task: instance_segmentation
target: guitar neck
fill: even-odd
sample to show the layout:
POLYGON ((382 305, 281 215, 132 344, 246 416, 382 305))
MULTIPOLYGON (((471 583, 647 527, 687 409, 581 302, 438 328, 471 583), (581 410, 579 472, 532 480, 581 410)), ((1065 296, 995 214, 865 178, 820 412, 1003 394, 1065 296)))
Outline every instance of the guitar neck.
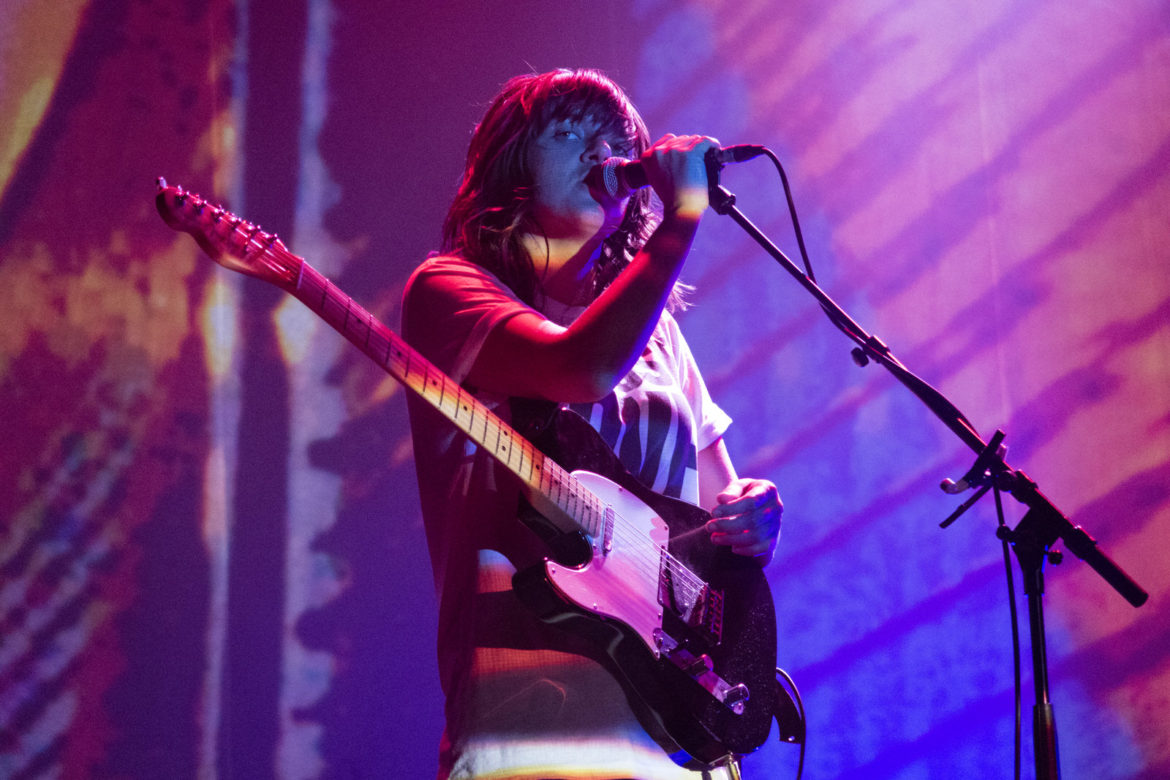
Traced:
POLYGON ((430 362, 304 260, 300 260, 299 277, 288 288, 292 294, 395 378, 464 432, 473 442, 482 447, 521 481, 526 496, 536 509, 565 530, 579 530, 596 537, 601 533, 605 520, 605 508, 601 501, 570 474, 542 453, 475 397, 430 362))

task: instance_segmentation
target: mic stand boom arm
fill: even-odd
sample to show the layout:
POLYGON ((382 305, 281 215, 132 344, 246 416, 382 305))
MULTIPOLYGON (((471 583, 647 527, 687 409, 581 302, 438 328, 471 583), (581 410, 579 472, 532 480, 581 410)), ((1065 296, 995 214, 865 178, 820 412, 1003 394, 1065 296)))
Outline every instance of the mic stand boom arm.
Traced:
POLYGON ((720 162, 710 155, 707 161, 710 205, 718 214, 729 216, 741 227, 816 299, 832 323, 858 345, 852 351, 854 362, 863 367, 872 360, 882 365, 913 393, 978 456, 973 466, 958 483, 946 480, 941 487, 950 494, 978 486, 980 491, 942 524, 946 527, 991 487, 1009 492, 1028 509, 1015 530, 1003 529, 1002 534, 1012 545, 1021 568, 1028 597, 1036 699, 1034 714, 1034 739, 1037 779, 1042 780, 1059 777, 1054 718, 1048 695, 1048 680, 1043 621, 1043 565, 1057 539, 1104 578, 1123 597, 1136 608, 1145 603, 1149 594, 1100 549, 1094 539, 1079 526, 1075 526, 1039 491, 1035 482, 1022 472, 1011 469, 1003 459, 1006 449, 1000 445, 1005 434, 998 430, 990 443, 984 442, 967 418, 943 395, 904 366, 881 339, 867 333, 810 278, 804 273, 735 206, 736 197, 719 183, 720 162))

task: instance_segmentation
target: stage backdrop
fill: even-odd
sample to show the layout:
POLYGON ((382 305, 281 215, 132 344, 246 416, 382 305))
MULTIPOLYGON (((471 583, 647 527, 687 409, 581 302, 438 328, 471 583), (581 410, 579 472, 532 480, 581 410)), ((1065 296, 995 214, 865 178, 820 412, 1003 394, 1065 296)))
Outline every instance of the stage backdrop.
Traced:
MULTIPOLYGON (((856 320, 965 412, 984 439, 1005 430, 1009 458, 1152 594, 1137 610, 1073 555, 1046 570, 1046 636, 1065 778, 1162 778, 1170 768, 1170 220, 1170 8, 1164 0, 988 0, 472 2, 18 0, 0 5, 0 769, 3 777, 424 778, 433 775, 442 704, 434 663, 435 602, 420 521, 402 390, 302 306, 274 289, 217 267, 154 213, 156 176, 205 194, 272 231, 393 326, 404 279, 436 244, 473 124, 500 83, 515 73, 564 65, 602 67, 629 88, 655 134, 697 132, 772 147, 787 167, 817 280, 856 320)), ((990 494, 945 531, 938 525, 965 497, 944 495, 938 482, 965 472, 974 455, 882 367, 853 365, 850 346, 807 294, 727 218, 708 215, 685 276, 698 290, 682 322, 716 399, 736 418, 727 442, 741 473, 775 479, 787 505, 781 551, 768 573, 778 607, 781 663, 797 678, 808 712, 809 778, 1010 777, 1013 758, 1013 680, 1009 596, 990 494)), ((799 256, 775 171, 762 159, 724 172, 743 209, 794 258, 799 256)), ((752 778, 792 777, 796 748, 772 742, 746 763, 752 778)), ((1031 776, 1031 664, 1024 620, 1023 774, 1031 776)), ((1010 496, 1004 506, 1011 527, 1023 514, 1010 496)))

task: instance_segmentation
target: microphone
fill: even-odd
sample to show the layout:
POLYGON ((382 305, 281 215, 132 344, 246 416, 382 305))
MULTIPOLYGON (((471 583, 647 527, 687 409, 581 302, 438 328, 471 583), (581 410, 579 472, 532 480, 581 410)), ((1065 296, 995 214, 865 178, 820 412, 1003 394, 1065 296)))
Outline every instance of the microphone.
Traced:
MULTIPOLYGON (((589 181, 614 199, 619 200, 626 198, 635 190, 648 186, 648 181, 642 162, 618 157, 612 157, 590 170, 589 181)), ((766 153, 765 146, 742 144, 713 149, 708 152, 708 162, 714 161, 720 167, 727 164, 745 161, 766 153)))

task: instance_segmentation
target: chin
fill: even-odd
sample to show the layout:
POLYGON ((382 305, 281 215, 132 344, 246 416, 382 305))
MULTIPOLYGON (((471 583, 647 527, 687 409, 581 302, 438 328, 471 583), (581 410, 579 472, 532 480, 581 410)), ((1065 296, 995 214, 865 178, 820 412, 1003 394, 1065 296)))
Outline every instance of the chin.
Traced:
POLYGON ((599 204, 595 204, 592 208, 583 209, 576 215, 575 220, 581 235, 595 236, 600 233, 608 235, 614 231, 620 223, 622 215, 618 214, 616 219, 599 204))
POLYGON ((591 212, 590 220, 595 229, 603 231, 608 235, 614 232, 621 225, 625 212, 626 201, 622 200, 619 205, 595 203, 595 207, 591 212))

